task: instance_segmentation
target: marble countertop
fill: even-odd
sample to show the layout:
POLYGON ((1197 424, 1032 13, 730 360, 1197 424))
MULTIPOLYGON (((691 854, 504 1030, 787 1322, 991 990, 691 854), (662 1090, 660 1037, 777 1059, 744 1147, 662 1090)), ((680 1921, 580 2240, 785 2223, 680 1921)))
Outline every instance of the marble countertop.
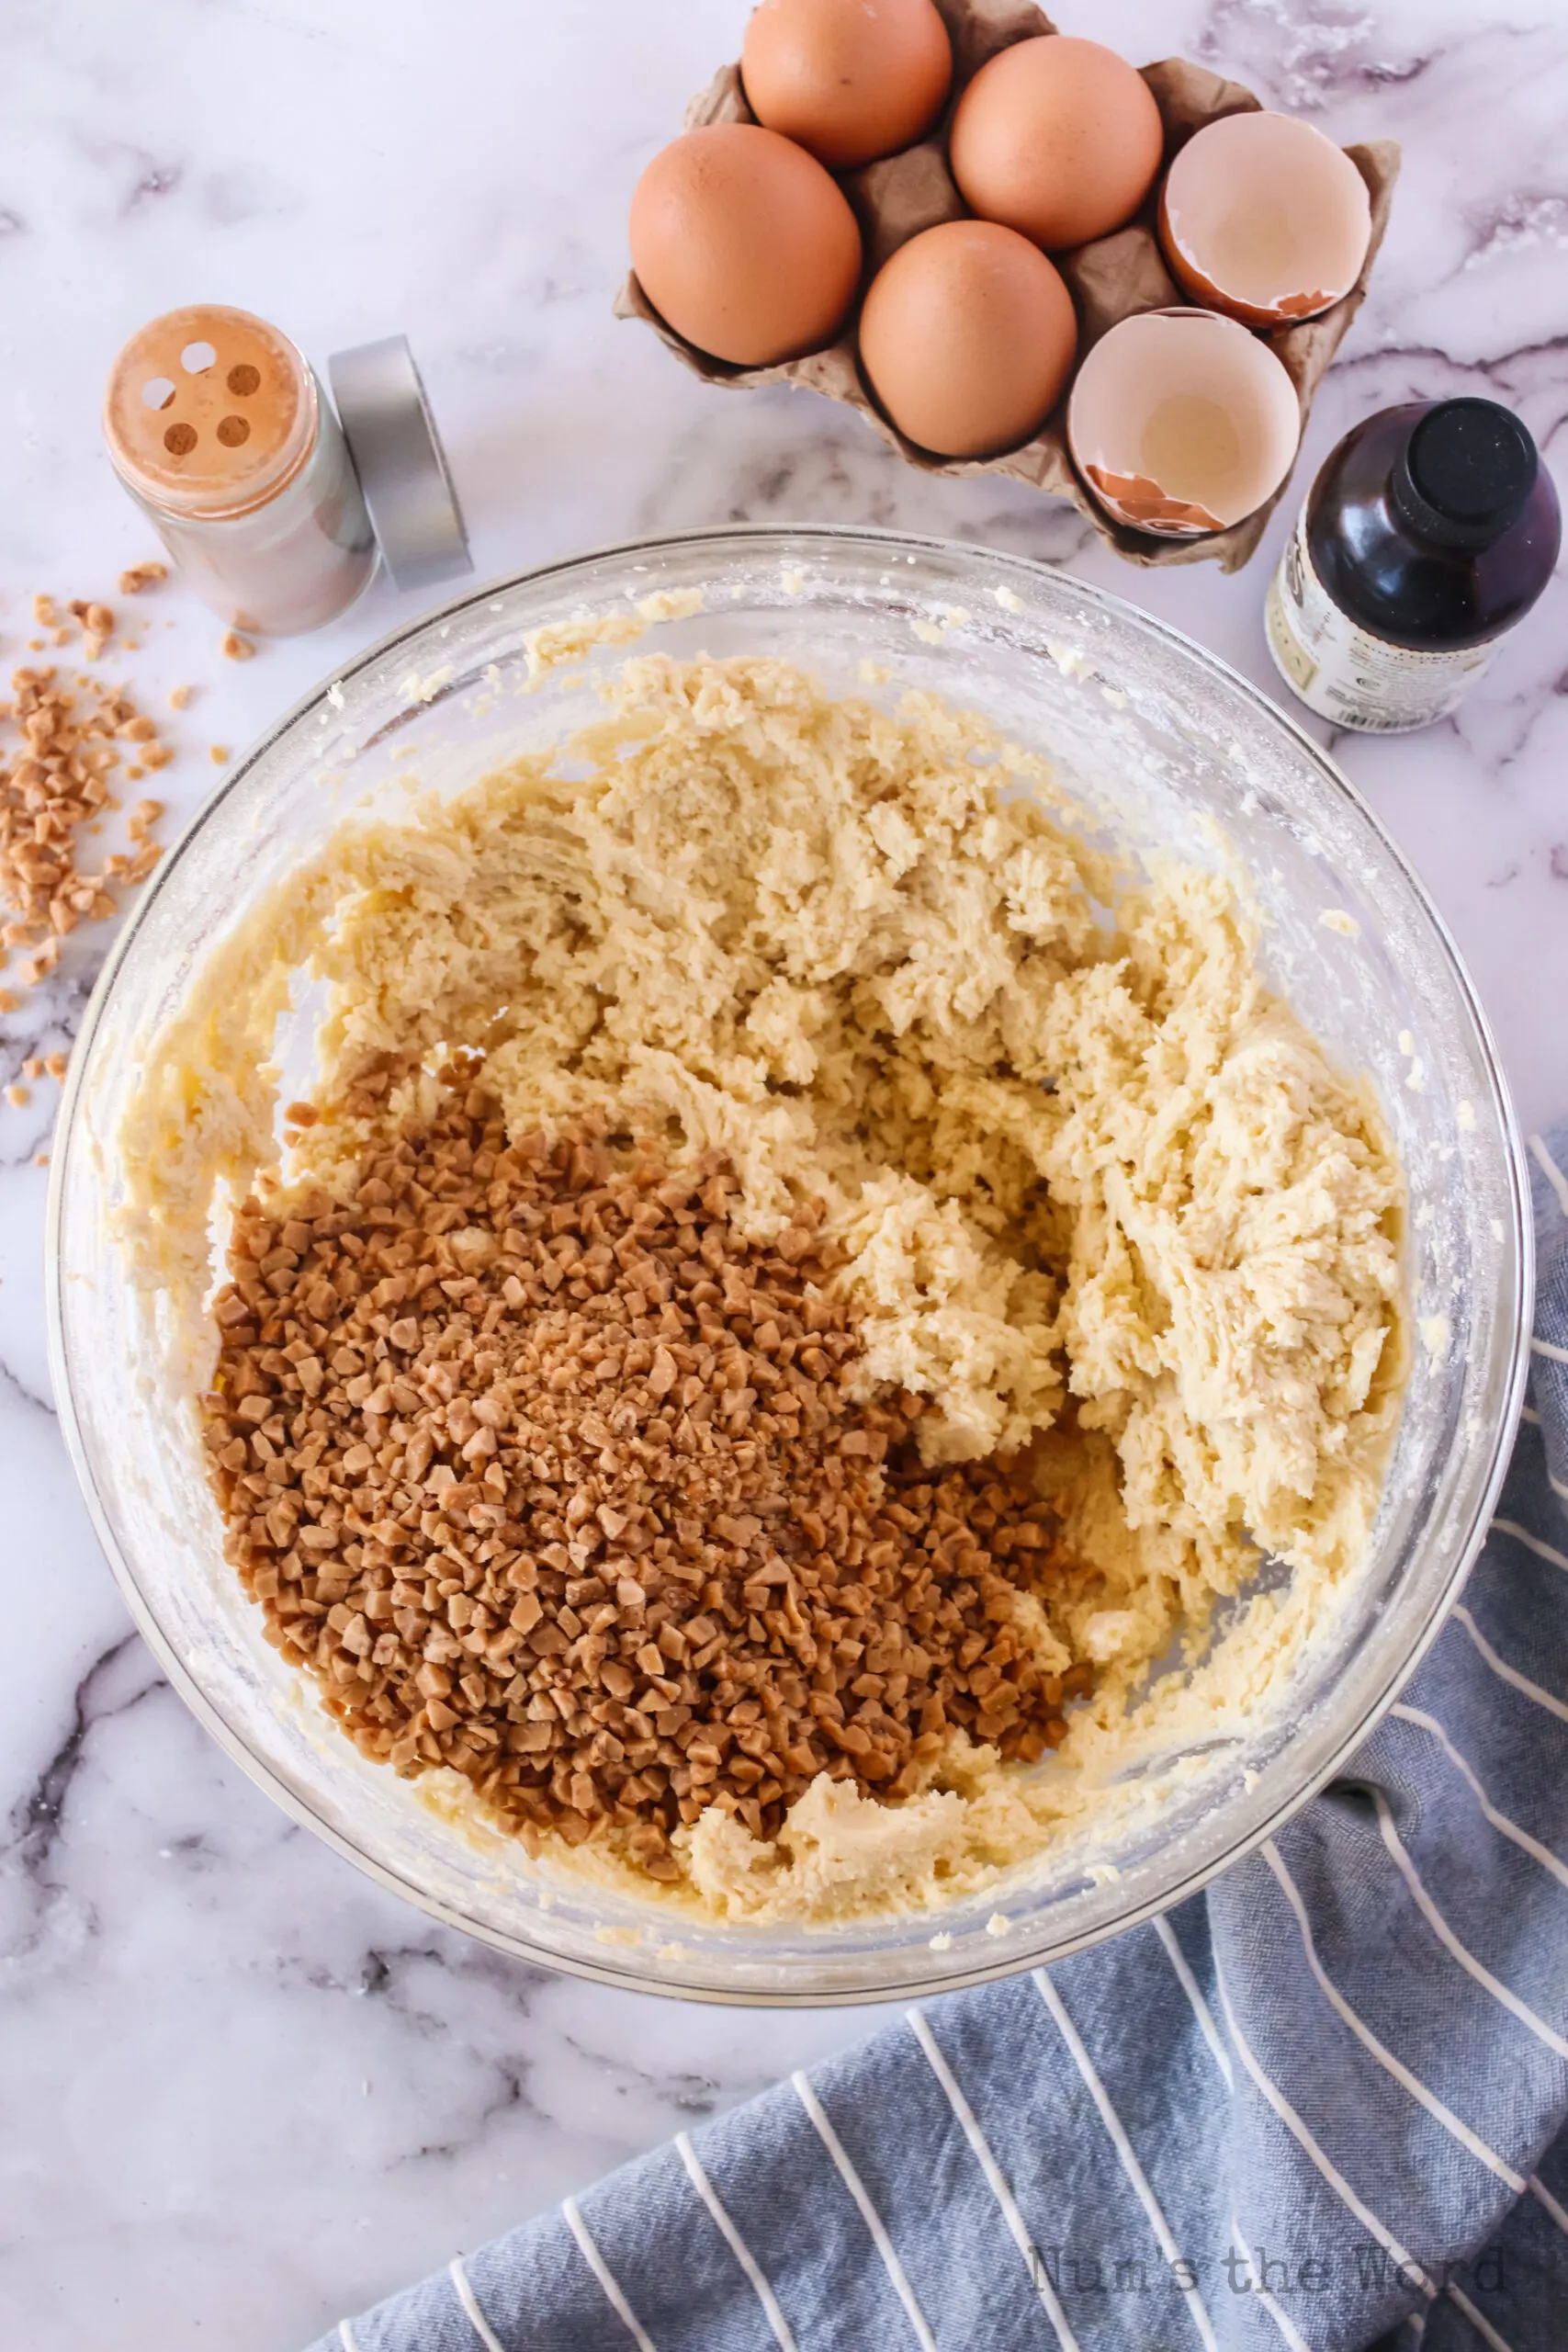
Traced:
MULTIPOLYGON (((130 1630, 70 1473, 49 1401, 40 1282, 44 1170, 55 1089, 40 1083, 25 1107, 0 1107, 0 1476, 7 1495, 0 1679, 0 2341, 39 2352, 111 2343, 118 2352, 289 2352, 327 2324, 702 2116, 869 2029, 871 2013, 728 2013, 618 1995, 517 1966, 400 1906, 272 1807, 195 1725, 130 1630)), ((1244 574, 1122 566, 1072 511, 1004 482, 935 481, 903 467, 847 412, 789 390, 738 398, 698 386, 644 330, 611 320, 630 185, 716 62, 737 52, 746 0, 11 0, 0 101, 0 278, 7 362, 0 375, 0 658, 26 661, 32 592, 110 598, 121 567, 156 551, 100 455, 96 412, 107 361, 143 318, 195 298, 240 303, 276 320, 314 356, 399 329, 412 336, 444 428, 483 576, 597 542, 717 519, 859 521, 950 534, 1067 565, 1183 627, 1274 693, 1260 607, 1286 513, 1244 574)), ((1107 0, 1066 20, 1141 59, 1179 52, 1230 74, 1342 139, 1401 139, 1405 167, 1371 298, 1315 406, 1303 475, 1353 419, 1393 401, 1470 390, 1517 407, 1568 482, 1568 30, 1559 0, 1107 0)), ((1527 1126, 1568 1105, 1568 592, 1561 579, 1453 721, 1403 741, 1343 739, 1334 748, 1423 875, 1477 977, 1527 1126)), ((224 662, 219 625, 175 588, 145 600, 130 673, 156 706, 175 682, 197 685, 158 788, 182 820, 212 785, 211 743, 240 747, 320 675, 415 607, 383 583, 336 629, 224 662)), ((105 935, 0 1025, 0 1084, 31 1054, 69 1045, 105 935)))

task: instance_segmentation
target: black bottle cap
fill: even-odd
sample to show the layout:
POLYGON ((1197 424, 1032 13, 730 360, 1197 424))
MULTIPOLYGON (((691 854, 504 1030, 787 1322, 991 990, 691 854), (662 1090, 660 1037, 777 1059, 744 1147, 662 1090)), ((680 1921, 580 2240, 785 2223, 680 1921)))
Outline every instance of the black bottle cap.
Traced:
POLYGON ((1510 411, 1490 401, 1462 397, 1434 405, 1416 426, 1391 476, 1393 503, 1404 522, 1421 537, 1439 547, 1476 553, 1495 544, 1519 516, 1535 483, 1540 460, 1529 430, 1510 411))

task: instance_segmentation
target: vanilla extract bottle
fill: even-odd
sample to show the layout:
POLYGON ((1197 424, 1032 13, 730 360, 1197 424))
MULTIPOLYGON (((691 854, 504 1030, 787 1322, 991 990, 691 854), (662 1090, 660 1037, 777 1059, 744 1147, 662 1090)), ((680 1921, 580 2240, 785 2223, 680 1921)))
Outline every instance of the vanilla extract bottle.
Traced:
POLYGON ((1510 411, 1487 400, 1461 398, 1393 406, 1358 424, 1333 450, 1314 480, 1269 590, 1266 620, 1270 651, 1285 681, 1306 706, 1338 727, 1382 734, 1412 731, 1449 716, 1488 665, 1498 642, 1528 613, 1547 585, 1560 550, 1561 525, 1557 493, 1528 429, 1510 411))

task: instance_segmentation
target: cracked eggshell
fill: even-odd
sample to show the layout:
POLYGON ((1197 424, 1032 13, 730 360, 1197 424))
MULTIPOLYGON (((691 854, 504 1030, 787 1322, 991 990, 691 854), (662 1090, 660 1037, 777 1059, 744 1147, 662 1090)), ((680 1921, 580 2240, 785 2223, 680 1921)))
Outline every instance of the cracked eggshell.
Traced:
POLYGON ((1369 189, 1351 158, 1312 125, 1282 114, 1252 110, 1224 118, 1199 130, 1179 152, 1167 175, 1159 208, 1159 232, 1171 269, 1191 298, 1254 326, 1267 327, 1313 317, 1342 299, 1356 283, 1368 253, 1371 226, 1369 189))
POLYGON ((1182 307, 1158 310, 1122 320, 1092 347, 1078 370, 1067 408, 1066 436, 1074 465, 1095 498, 1117 521, 1156 537, 1194 537, 1234 526, 1264 503, 1283 482, 1294 459, 1302 427, 1297 392, 1279 357, 1244 327, 1214 311, 1182 307))

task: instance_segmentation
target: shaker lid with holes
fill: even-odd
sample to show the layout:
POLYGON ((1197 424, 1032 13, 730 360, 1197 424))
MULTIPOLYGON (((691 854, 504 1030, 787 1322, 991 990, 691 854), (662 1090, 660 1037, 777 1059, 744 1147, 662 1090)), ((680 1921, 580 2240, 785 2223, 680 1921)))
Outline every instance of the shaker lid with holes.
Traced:
POLYGON ((239 516, 271 502, 303 468, 318 437, 320 401, 311 370, 293 344, 271 324, 240 309, 196 303, 150 321, 124 347, 114 364, 106 395, 104 424, 110 458, 126 485, 166 511, 201 521, 239 516))
POLYGON ((333 394, 384 560, 395 584, 400 590, 428 586, 473 570, 465 526, 434 418, 406 337, 395 335, 333 355, 328 362, 333 394))

